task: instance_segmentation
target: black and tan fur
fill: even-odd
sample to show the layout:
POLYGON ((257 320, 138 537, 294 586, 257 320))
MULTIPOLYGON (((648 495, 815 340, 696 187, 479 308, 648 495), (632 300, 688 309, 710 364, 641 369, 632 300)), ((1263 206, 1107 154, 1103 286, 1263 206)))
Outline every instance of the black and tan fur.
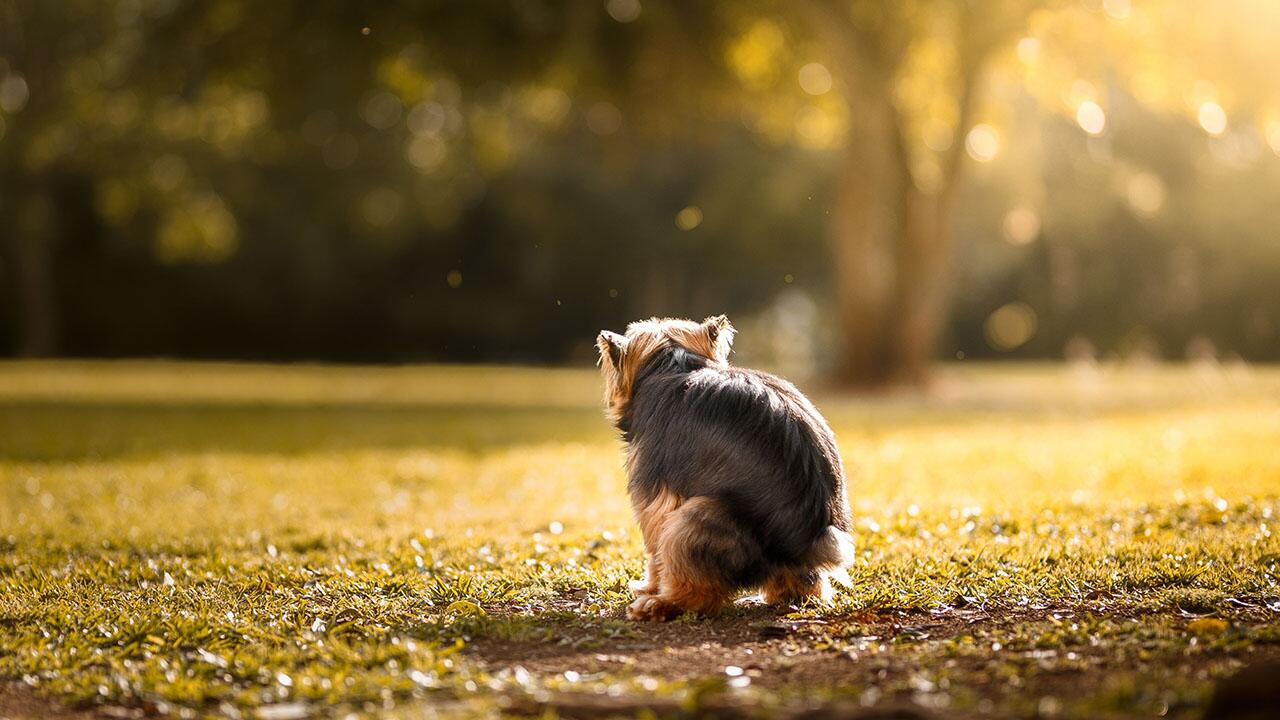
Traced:
POLYGON ((697 323, 689 320, 653 319, 630 324, 625 336, 605 331, 598 338, 608 414, 627 441, 628 488, 648 556, 646 578, 632 585, 637 597, 627 611, 632 619, 669 619, 687 611, 714 614, 740 590, 761 587, 765 601, 777 604, 830 597, 829 575, 841 572, 853 561, 843 469, 831 430, 813 405, 791 383, 767 373, 730 367, 727 360, 735 330, 723 315, 697 323))

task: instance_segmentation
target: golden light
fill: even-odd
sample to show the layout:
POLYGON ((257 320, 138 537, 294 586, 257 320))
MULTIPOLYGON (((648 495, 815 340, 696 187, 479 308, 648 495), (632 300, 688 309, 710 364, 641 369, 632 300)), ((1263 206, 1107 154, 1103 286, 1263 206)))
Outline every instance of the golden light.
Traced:
POLYGON ((1165 203, 1167 192, 1165 184, 1161 178, 1152 172, 1138 172, 1130 178, 1126 185, 1126 198, 1129 204, 1137 214, 1146 217, 1154 216, 1162 209, 1165 203))
POLYGON ((1215 101, 1206 101, 1199 106, 1198 119, 1201 126, 1207 133, 1216 136, 1222 135, 1225 131, 1227 126, 1227 116, 1225 110, 1215 101))
POLYGON ((843 119, 827 109, 810 104, 797 111, 794 119, 795 131, 802 144, 806 147, 817 149, 830 147, 837 143, 844 130, 843 119))
POLYGON ((983 123, 974 126, 967 135, 965 145, 968 154, 975 160, 979 162, 988 162, 995 158, 1000 149, 1000 138, 994 127, 988 124, 983 123))
POLYGON ((698 227, 703 222, 703 213, 699 207, 690 205, 684 208, 677 213, 675 220, 677 227, 684 231, 690 231, 698 227))
POLYGON ((616 21, 622 23, 629 23, 635 20, 640 16, 642 8, 641 3, 637 0, 608 0, 606 3, 606 12, 616 21))
POLYGON ((1041 46, 1040 39, 1033 37, 1024 37, 1017 42, 1016 53, 1018 58, 1024 65, 1031 65, 1039 58, 1041 46))
POLYGON ((803 66, 798 73, 798 81, 803 91, 811 95, 822 95, 830 91, 833 85, 833 79, 828 69, 820 63, 812 62, 803 66))
POLYGON ((763 89, 775 79, 780 57, 786 48, 786 39, 780 28, 775 24, 767 20, 760 20, 753 24, 749 31, 732 43, 727 52, 726 57, 729 65, 742 80, 755 87, 763 89))
POLYGON ((1267 123, 1265 127, 1265 134, 1267 143, 1273 152, 1280 156, 1280 120, 1272 120, 1267 123))
POLYGON ((1027 245, 1036 239, 1040 233, 1041 225, 1040 215, 1032 208, 1024 206, 1012 209, 1006 214, 1003 225, 1004 234, 1007 241, 1015 245, 1027 245))
POLYGON ((1126 20, 1130 17, 1131 11, 1131 4, 1130 0, 1103 0, 1103 10, 1106 15, 1114 20, 1121 21, 1126 20))
POLYGON ((1035 311, 1024 302, 1013 302, 1000 307, 987 318, 984 324, 984 333, 988 343, 994 349, 1006 352, 1014 350, 1028 342, 1035 334, 1037 327, 1037 317, 1035 311))
POLYGON ((462 273, 459 270, 456 269, 449 271, 446 277, 446 282, 449 287, 453 289, 456 289, 462 285, 463 279, 462 273))
POLYGON ((542 122, 553 125, 560 123, 568 113, 572 103, 571 98, 563 91, 556 88, 549 87, 536 90, 530 97, 528 105, 530 114, 542 122))
POLYGON ((1102 134, 1106 126, 1106 115, 1102 108, 1093 100, 1083 101, 1078 107, 1076 114, 1076 121, 1083 130, 1089 134, 1096 136, 1102 134))
POLYGON ((931 150, 942 153, 952 145, 954 132, 952 128, 948 123, 936 118, 930 118, 925 121, 922 130, 924 143, 931 150))

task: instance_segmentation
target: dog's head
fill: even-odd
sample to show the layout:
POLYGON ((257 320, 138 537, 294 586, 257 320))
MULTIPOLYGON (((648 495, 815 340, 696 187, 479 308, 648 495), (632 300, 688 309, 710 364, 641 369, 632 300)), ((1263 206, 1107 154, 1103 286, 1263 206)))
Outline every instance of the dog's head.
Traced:
POLYGON ((615 421, 622 415, 631 397, 636 376, 654 355, 665 348, 677 347, 706 358, 711 366, 726 366, 735 331, 725 315, 710 317, 700 323, 685 319, 657 318, 631 323, 623 335, 603 330, 597 338, 601 366, 605 381, 605 400, 607 412, 615 421))

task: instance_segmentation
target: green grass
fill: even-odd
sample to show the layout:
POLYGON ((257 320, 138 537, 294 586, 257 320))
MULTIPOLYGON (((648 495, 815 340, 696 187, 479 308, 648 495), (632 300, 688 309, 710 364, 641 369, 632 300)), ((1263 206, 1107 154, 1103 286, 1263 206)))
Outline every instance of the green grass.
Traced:
POLYGON ((1153 368, 1096 371, 1046 366, 952 367, 934 395, 858 399, 815 393, 837 434, 850 478, 859 560, 834 609, 802 608, 778 620, 764 610, 737 607, 717 621, 685 619, 673 629, 634 626, 619 618, 644 561, 624 490, 620 446, 598 410, 599 380, 589 371, 441 367, 383 369, 150 363, 0 364, 0 673, 62 702, 232 716, 253 710, 394 715, 428 705, 461 714, 499 711, 502 701, 569 689, 692 703, 711 697, 777 710, 805 698, 855 698, 864 705, 904 698, 924 705, 1011 713, 1190 712, 1214 678, 1279 647, 1280 371, 1153 368), (761 667, 731 683, 718 669, 748 649, 761 667), (785 625, 780 639, 760 635, 775 619, 785 625), (631 660, 616 667, 606 658, 620 647, 631 660), (681 633, 720 650, 685 646, 681 633), (1202 614, 1226 623, 1190 626, 1202 614))

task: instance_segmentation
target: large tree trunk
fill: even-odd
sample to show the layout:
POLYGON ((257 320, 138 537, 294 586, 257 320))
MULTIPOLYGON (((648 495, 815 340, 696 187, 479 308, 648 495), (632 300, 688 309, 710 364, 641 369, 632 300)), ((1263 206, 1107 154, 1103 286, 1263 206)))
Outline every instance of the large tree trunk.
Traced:
POLYGON ((894 357, 891 347, 895 274, 894 237, 897 231, 897 171, 890 145, 895 132, 894 117, 887 87, 881 86, 864 95, 852 127, 837 183, 834 207, 829 230, 834 259, 842 340, 841 363, 837 370, 840 383, 853 386, 879 386, 890 381, 894 373, 894 357))
POLYGON ((838 378, 846 386, 926 385, 950 306, 950 220, 964 154, 964 139, 973 122, 975 90, 982 65, 994 47, 1021 29, 1038 0, 1017 3, 1011 12, 995 16, 969 3, 959 5, 955 38, 958 52, 957 119, 952 146, 940 156, 941 183, 924 190, 914 182, 906 125, 895 104, 893 86, 910 42, 901 25, 867 25, 852 20, 842 3, 825 0, 806 0, 798 5, 814 33, 825 42, 846 89, 852 125, 844 161, 838 180, 834 213, 830 227, 844 343, 838 378))
POLYGON ((930 372, 939 337, 944 327, 949 307, 949 263, 950 245, 944 216, 937 196, 925 193, 912 185, 905 189, 903 223, 897 237, 897 281, 895 285, 895 319, 891 341, 895 364, 894 381, 909 385, 926 385, 930 379, 930 372))
POLYGON ((839 369, 839 381, 851 387, 873 387, 894 384, 920 385, 927 383, 936 345, 945 322, 948 304, 949 250, 944 198, 920 190, 911 180, 909 160, 901 144, 899 120, 887 88, 882 92, 862 96, 857 105, 863 114, 852 129, 838 186, 830 233, 835 256, 844 362, 839 369))

